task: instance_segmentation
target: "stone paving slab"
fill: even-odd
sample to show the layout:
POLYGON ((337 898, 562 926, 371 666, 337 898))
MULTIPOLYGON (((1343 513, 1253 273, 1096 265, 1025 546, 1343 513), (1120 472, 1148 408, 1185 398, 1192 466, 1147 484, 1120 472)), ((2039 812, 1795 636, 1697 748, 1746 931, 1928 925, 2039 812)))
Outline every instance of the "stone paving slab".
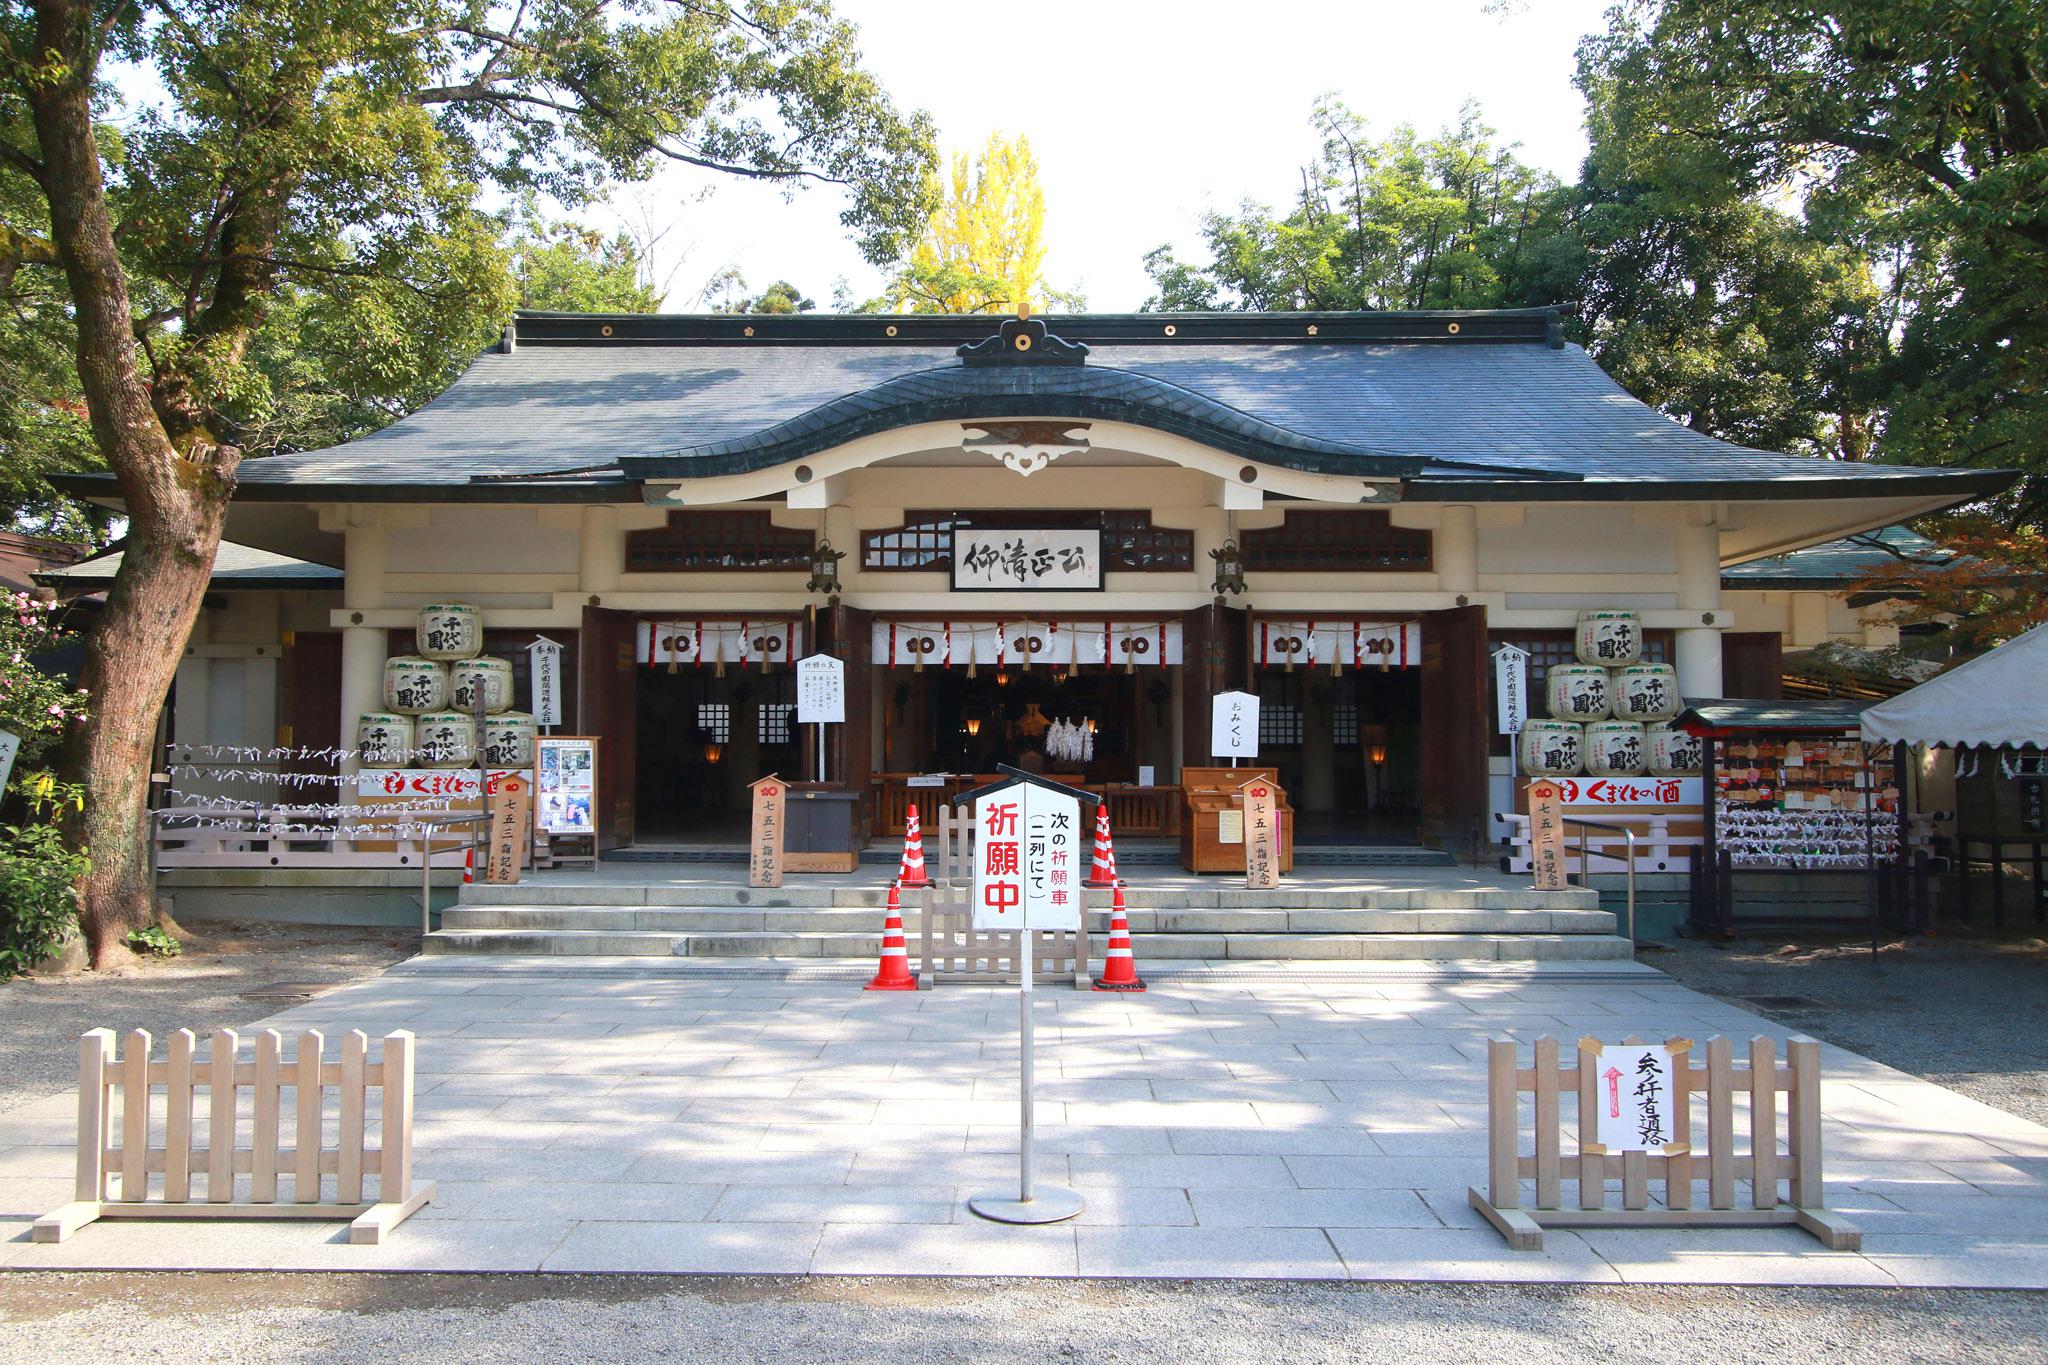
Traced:
POLYGON ((1038 1179, 1076 1188, 1087 1208, 1072 1224, 1007 1228, 975 1218, 965 1201, 1016 1178, 1015 994, 995 987, 868 995, 863 973, 823 974, 802 965, 424 958, 257 1023, 283 1031, 410 1028, 420 1036, 419 1175, 440 1182, 440 1198, 381 1247, 348 1246, 343 1222, 94 1224, 60 1247, 29 1243, 28 1221, 68 1198, 72 1099, 56 1095, 0 1114, 0 1267, 1233 1277, 1605 1283, 1869 1285, 2048 1288, 2048 1130, 1832 1046, 1823 1048, 1830 1203, 1865 1229, 1862 1253, 1831 1253, 1792 1228, 1550 1231, 1543 1253, 1512 1253, 1465 1203, 1464 1187, 1484 1181, 1483 1055, 1489 1037, 1785 1035, 1784 1029, 1633 964, 1176 964, 1142 997, 1040 992, 1038 1179))

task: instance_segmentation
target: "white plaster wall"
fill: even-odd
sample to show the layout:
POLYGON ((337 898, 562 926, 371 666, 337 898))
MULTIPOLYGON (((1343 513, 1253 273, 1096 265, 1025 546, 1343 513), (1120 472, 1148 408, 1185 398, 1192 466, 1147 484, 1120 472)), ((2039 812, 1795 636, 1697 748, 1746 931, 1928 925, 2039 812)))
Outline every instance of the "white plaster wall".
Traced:
POLYGON ((1478 558, 1483 587, 1487 575, 1543 576, 1586 572, 1676 575, 1678 566, 1672 528, 1635 525, 1627 506, 1601 507, 1553 507, 1531 506, 1518 525, 1481 525, 1478 558))

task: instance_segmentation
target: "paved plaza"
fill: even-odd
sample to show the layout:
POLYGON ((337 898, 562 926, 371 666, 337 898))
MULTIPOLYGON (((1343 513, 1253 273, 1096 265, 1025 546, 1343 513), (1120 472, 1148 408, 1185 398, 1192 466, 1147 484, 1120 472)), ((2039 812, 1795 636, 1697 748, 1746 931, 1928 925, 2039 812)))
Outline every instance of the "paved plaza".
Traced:
POLYGON ((2048 1287, 2048 1130, 1834 1047, 1824 1049, 1829 1201, 1865 1230, 1862 1253, 1829 1252, 1793 1228, 1551 1232, 1542 1253, 1514 1253, 1465 1206, 1465 1187, 1485 1181, 1484 1043, 1489 1037, 1784 1036, 1784 1029, 1632 964, 1185 964, 1134 997, 1047 989, 1038 994, 1040 1178, 1078 1189, 1088 1206, 1075 1222, 1035 1229, 989 1225, 966 1211, 968 1195, 1015 1180, 1016 993, 955 985, 912 994, 863 993, 864 970, 801 964, 422 958, 260 1022, 285 1032, 412 1029, 419 1037, 418 1172, 439 1184, 439 1199, 380 1247, 348 1246, 342 1224, 94 1224, 61 1245, 31 1245, 27 1223, 70 1197, 72 1099, 60 1095, 0 1114, 0 1264, 8 1267, 886 1274, 2048 1287))

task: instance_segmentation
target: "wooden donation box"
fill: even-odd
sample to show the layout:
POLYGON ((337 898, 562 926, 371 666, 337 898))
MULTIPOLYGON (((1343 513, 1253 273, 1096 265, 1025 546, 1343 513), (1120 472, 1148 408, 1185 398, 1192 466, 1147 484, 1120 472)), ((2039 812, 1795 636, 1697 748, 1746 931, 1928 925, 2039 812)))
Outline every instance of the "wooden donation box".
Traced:
POLYGON ((1181 844, 1183 866, 1196 873, 1218 872, 1244 874, 1246 867, 1243 785, 1254 778, 1265 778, 1273 787, 1279 819, 1279 868, 1284 873, 1292 871, 1294 859, 1294 816, 1284 789, 1278 784, 1276 768, 1252 766, 1236 767, 1183 767, 1181 778, 1182 799, 1181 844))
POLYGON ((835 784, 789 783, 784 808, 784 869, 794 873, 847 873, 855 870, 866 839, 860 824, 860 795, 835 784))

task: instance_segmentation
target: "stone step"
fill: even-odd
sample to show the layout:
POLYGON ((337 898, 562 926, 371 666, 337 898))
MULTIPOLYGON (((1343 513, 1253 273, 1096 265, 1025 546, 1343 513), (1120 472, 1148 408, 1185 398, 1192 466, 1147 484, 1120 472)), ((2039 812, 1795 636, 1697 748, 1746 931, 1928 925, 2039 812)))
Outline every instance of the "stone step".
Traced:
MULTIPOLYGON (((1603 935, 1615 932, 1615 916, 1597 909, 1427 909, 1335 910, 1237 909, 1230 910, 1144 909, 1129 911, 1129 925, 1135 934, 1253 934, 1286 935, 1438 933, 1540 933, 1603 935)), ((650 932, 674 934, 879 932, 880 918, 875 908, 772 908, 750 909, 596 906, 459 906, 441 912, 444 930, 584 931, 614 933, 650 932)), ((1108 911, 1090 911, 1089 924, 1095 932, 1107 932, 1108 911)), ((908 931, 915 936, 921 919, 913 906, 905 915, 908 931)))
MULTIPOLYGON (((1632 947, 1625 939, 1611 935, 1526 933, 1514 934, 1445 933, 1379 934, 1200 934, 1134 935, 1134 955, 1141 965, 1149 959, 1372 961, 1376 960, 1608 961, 1631 959, 1632 947)), ((679 934, 588 930, 440 930, 426 937, 423 949, 429 954, 495 954, 541 956, 874 959, 879 953, 878 933, 769 933, 679 934)))
MULTIPOLYGON (((1275 891, 1252 891, 1239 886, 1127 886, 1126 903, 1130 910, 1472 910, 1515 910, 1598 909, 1599 893, 1590 887, 1541 892, 1525 888, 1463 887, 1414 884, 1405 886, 1324 888, 1311 885, 1284 885, 1275 891)), ((584 883, 538 879, 515 885, 472 884, 461 887, 459 902, 463 907, 669 907, 685 909, 881 908, 887 903, 885 886, 798 885, 766 890, 719 884, 584 883)), ((1091 900, 1107 909, 1108 892, 1090 892, 1091 900)), ((919 893, 909 892, 903 901, 907 912, 915 907, 919 893)))

